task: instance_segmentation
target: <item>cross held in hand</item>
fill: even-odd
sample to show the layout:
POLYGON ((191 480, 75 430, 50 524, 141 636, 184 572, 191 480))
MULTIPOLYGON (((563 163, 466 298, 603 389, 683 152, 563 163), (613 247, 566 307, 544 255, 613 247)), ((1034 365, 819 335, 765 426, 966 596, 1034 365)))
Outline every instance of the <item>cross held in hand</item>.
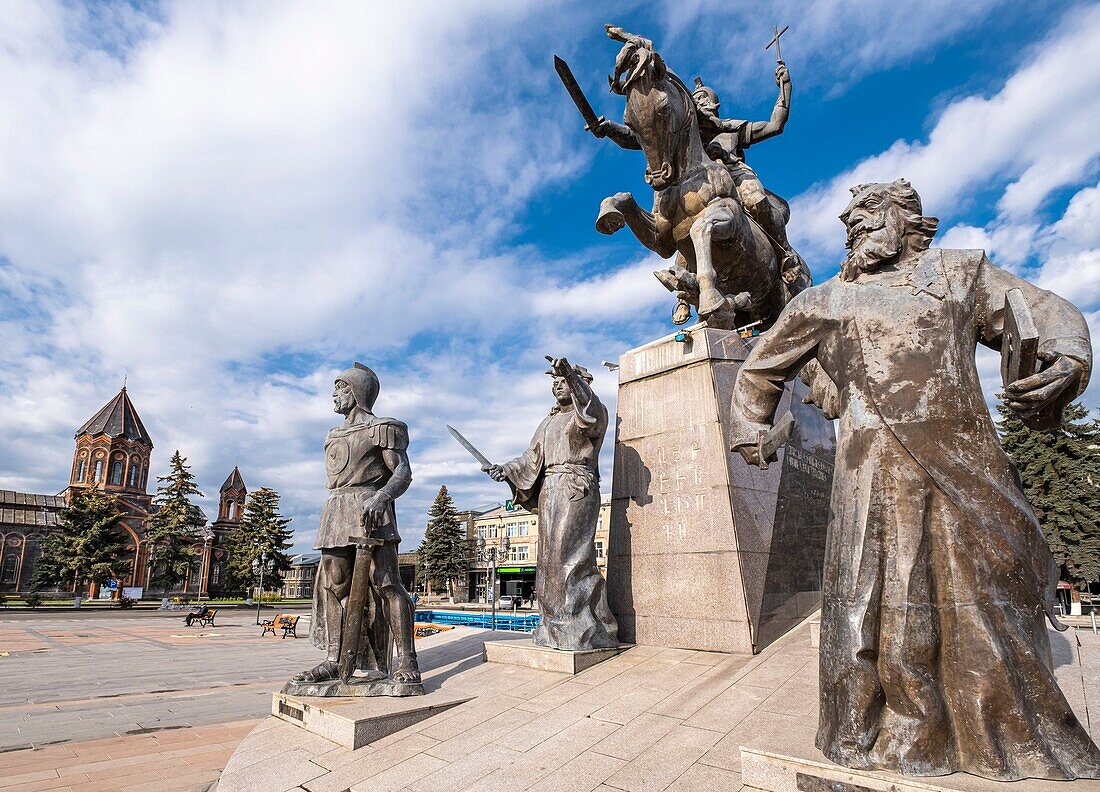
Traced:
POLYGON ((774 38, 766 45, 765 49, 770 49, 774 43, 776 54, 777 63, 782 63, 780 44, 780 37, 789 29, 789 25, 787 25, 780 31, 777 26, 773 26, 774 38))

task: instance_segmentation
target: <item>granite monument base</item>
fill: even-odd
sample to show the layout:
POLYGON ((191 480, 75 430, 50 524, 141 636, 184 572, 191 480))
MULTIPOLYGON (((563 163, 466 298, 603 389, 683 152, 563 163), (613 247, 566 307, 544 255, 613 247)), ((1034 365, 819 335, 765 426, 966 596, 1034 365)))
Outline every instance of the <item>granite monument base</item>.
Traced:
POLYGON ((881 772, 854 770, 835 765, 822 757, 815 759, 799 755, 794 756, 741 747, 741 777, 746 791, 755 790, 762 792, 999 792, 1095 792, 1100 786, 1096 780, 1058 781, 1043 779, 1027 779, 1010 782, 999 782, 963 773, 934 777, 910 777, 881 772))
POLYGON ((273 694, 272 715, 352 750, 359 748, 472 699, 470 695, 457 695, 437 689, 416 698, 384 697, 364 699, 299 697, 282 693, 273 694))
POLYGON ((630 643, 722 652, 758 652, 820 606, 821 578, 835 448, 834 428, 815 406, 801 404, 807 389, 800 381, 788 384, 777 416, 791 410, 797 427, 767 471, 752 467, 727 447, 731 394, 735 377, 750 348, 736 332, 697 326, 630 351, 620 358, 615 455, 607 576, 609 604, 618 620, 620 640, 630 643))
POLYGON ((616 655, 627 647, 584 650, 561 650, 535 645, 531 640, 517 641, 485 642, 484 647, 484 657, 487 662, 508 664, 523 667, 574 675, 616 655))

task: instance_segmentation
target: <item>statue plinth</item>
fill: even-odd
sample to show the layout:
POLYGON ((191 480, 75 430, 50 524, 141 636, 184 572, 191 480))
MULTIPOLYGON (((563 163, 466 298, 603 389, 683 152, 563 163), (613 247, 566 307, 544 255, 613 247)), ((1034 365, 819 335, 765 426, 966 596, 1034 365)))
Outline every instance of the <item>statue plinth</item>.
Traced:
POLYGON ((778 415, 790 409, 796 421, 795 431, 768 470, 759 470, 728 450, 730 397, 737 372, 750 349, 737 333, 700 325, 629 351, 620 358, 615 457, 607 576, 609 605, 619 621, 622 642, 724 652, 756 652, 786 632, 820 605, 821 577, 835 447, 834 429, 815 406, 800 403, 807 390, 801 382, 788 383, 778 415))
POLYGON ((357 694, 351 693, 346 697, 312 697, 289 694, 285 691, 273 694, 272 715, 349 749, 355 750, 468 701, 475 696, 457 694, 440 689, 437 684, 424 693, 423 689, 414 697, 404 697, 391 693, 369 698, 352 698, 357 694))

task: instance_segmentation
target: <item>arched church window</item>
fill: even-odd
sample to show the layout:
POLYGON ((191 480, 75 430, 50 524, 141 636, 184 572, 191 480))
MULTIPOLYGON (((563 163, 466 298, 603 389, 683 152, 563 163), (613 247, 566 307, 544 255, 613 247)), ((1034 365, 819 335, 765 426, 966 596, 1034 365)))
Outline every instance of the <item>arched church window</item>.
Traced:
POLYGON ((121 459, 112 460, 110 472, 110 484, 121 486, 123 481, 123 471, 124 463, 121 459))
POLYGON ((135 457, 131 459, 130 463, 128 479, 128 486, 133 487, 137 487, 139 481, 141 469, 140 464, 140 458, 135 457))
POLYGON ((97 459, 94 464, 93 477, 93 481, 96 482, 100 481, 102 479, 103 471, 103 464, 104 464, 102 459, 97 459))
POLYGON ((232 520, 236 518, 236 511, 237 505, 235 501, 231 500, 227 502, 227 519, 232 520))
POLYGON ((18 562, 18 555, 10 552, 4 558, 2 568, 0 568, 0 583, 15 583, 16 569, 18 562))
POLYGON ((78 463, 75 481, 80 482, 85 481, 87 470, 87 460, 81 459, 78 463))

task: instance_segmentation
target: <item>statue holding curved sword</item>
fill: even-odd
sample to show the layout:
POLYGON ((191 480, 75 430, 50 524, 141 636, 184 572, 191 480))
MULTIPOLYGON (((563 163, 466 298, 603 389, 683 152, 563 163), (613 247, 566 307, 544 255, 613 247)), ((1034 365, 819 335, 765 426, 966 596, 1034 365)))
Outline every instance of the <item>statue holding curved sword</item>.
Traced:
POLYGON ((493 464, 453 428, 448 430, 481 464, 484 471, 494 480, 507 483, 517 504, 539 515, 536 590, 541 622, 533 637, 535 644, 563 650, 617 648, 617 623, 606 602, 605 581, 597 569, 594 539, 600 506, 598 458, 608 424, 608 412, 591 387, 592 375, 583 367, 571 364, 567 359, 547 357, 555 403, 534 434, 529 448, 520 456, 502 464, 493 464))

